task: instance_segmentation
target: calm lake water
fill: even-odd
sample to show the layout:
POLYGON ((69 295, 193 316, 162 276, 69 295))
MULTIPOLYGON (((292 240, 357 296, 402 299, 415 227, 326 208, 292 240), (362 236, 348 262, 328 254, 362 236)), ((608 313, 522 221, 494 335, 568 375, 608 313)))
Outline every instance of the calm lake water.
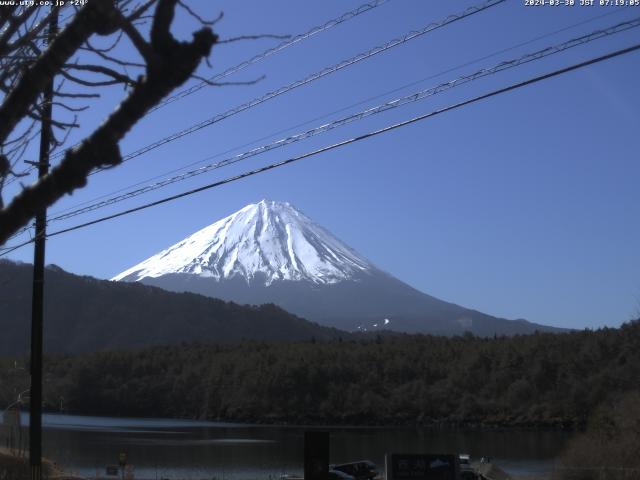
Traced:
MULTIPOLYGON (((89 476, 104 475, 106 465, 117 463, 119 452, 126 452, 130 463, 135 467, 135 477, 147 479, 227 479, 234 480, 275 478, 284 473, 302 473, 304 431, 314 427, 282 427, 161 419, 130 419, 61 415, 44 415, 44 455, 76 473, 89 476)), ((488 455, 507 472, 517 475, 546 475, 552 470, 554 458, 571 437, 571 433, 552 431, 438 431, 414 428, 356 428, 333 427, 320 429, 331 431, 331 462, 336 463, 368 459, 383 467, 385 453, 469 453, 475 460, 488 455)))

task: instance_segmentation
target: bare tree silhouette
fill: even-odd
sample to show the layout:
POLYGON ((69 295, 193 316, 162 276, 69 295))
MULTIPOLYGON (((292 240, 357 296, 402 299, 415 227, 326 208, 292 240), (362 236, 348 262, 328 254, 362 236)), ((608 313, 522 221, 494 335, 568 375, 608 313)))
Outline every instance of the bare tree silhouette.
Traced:
POLYGON ((181 0, 91 0, 80 8, 23 6, 0 6, 0 246, 35 216, 37 212, 86 184, 89 173, 94 169, 115 167, 123 161, 118 144, 141 118, 173 90, 192 77, 202 60, 206 60, 219 37, 211 30, 221 16, 211 21, 203 19, 181 0), (25 186, 5 205, 2 199, 2 189, 26 174, 20 165, 31 142, 37 137, 46 106, 44 91, 55 77, 56 82, 51 103, 67 114, 52 120, 51 151, 63 145, 68 133, 79 126, 79 120, 91 99, 99 96, 101 87, 122 84, 125 91, 123 98, 117 107, 99 126, 89 133, 75 147, 65 150, 49 173, 30 186, 25 186), (170 33, 177 8, 182 9, 199 23, 190 41, 179 41, 170 33), (60 14, 63 18, 62 26, 51 38, 50 42, 45 41, 52 16, 60 14), (130 58, 124 58, 122 42, 132 45, 130 58))

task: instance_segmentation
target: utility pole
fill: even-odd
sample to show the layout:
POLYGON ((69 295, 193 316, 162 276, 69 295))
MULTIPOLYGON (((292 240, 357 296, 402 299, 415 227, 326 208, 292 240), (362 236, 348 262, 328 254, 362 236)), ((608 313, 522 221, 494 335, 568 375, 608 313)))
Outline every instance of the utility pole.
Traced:
MULTIPOLYGON (((30 371, 31 375, 29 440, 30 444, 29 454, 31 474, 31 480, 42 480, 42 418, 43 340, 43 316, 45 249, 46 231, 46 208, 44 208, 36 214, 35 223, 34 262, 32 304, 31 348, 30 371)), ((49 153, 52 140, 52 108, 54 85, 53 76, 43 92, 43 101, 38 169, 38 178, 45 176, 49 170, 49 153)), ((58 25, 58 7, 52 6, 47 45, 51 44, 57 33, 58 25)))

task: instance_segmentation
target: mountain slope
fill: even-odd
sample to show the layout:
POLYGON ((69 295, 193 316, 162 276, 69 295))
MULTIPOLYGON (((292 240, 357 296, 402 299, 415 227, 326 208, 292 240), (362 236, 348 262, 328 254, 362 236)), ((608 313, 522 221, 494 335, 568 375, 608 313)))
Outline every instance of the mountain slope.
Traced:
MULTIPOLYGON (((243 340, 280 341, 336 338, 343 333, 298 318, 273 305, 265 305, 258 307, 242 306, 190 293, 175 293, 140 284, 120 283, 73 275, 55 267, 47 267, 45 275, 45 350, 52 352, 81 352, 105 349, 124 349, 163 344, 177 344, 183 342, 226 343, 243 340)), ((0 260, 0 354, 25 354, 29 349, 32 266, 0 260)))
POLYGON ((113 280, 141 282, 174 291, 188 291, 232 301, 251 304, 274 303, 291 312, 322 324, 349 331, 387 329, 408 333, 458 334, 469 331, 482 336, 525 333, 541 330, 553 331, 557 329, 520 320, 514 321, 498 318, 443 301, 419 291, 381 270, 288 203, 263 200, 250 205, 196 233, 116 276, 113 280))
POLYGON ((205 228, 113 278, 117 281, 123 280, 128 281, 159 277, 164 275, 186 273, 220 281, 241 276, 248 284, 257 282, 268 286, 277 281, 307 281, 314 284, 330 284, 345 280, 357 273, 371 269, 372 265, 288 203, 275 202, 263 200, 257 204, 249 205, 235 213, 205 228))

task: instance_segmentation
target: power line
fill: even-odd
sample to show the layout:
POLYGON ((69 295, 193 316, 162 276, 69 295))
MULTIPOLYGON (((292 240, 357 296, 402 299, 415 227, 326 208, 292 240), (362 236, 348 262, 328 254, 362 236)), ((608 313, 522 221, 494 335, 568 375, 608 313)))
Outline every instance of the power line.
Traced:
MULTIPOLYGON (((58 215, 72 210, 76 210, 85 205, 93 203, 131 188, 137 187, 146 183, 186 169, 240 149, 245 148, 272 137, 329 117, 336 114, 381 98, 409 87, 430 80, 471 65, 507 52, 583 25, 605 17, 619 13, 625 10, 624 6, 620 8, 597 15, 584 20, 544 34, 473 60, 463 63, 440 72, 403 85, 385 92, 365 99, 306 121, 234 147, 183 166, 129 185, 72 206, 57 211, 53 215, 58 215)), ((26 227, 14 236, 15 236, 29 228, 26 227)))
MULTIPOLYGON (((410 32, 401 37, 392 40, 383 45, 374 48, 319 71, 299 80, 219 114, 206 120, 156 141, 126 155, 122 159, 122 163, 142 155, 161 146, 176 140, 219 122, 244 111, 259 105, 288 92, 372 57, 378 54, 401 45, 432 31, 495 6, 507 0, 488 0, 483 3, 472 6, 460 13, 451 15, 437 22, 433 22, 419 30, 410 32)), ((67 149, 52 154, 52 160, 64 155, 67 149)), ((93 171, 88 175, 92 175, 107 170, 111 168, 101 168, 93 171)), ((29 173, 32 169, 28 169, 25 173, 29 173)), ((13 182, 9 181, 7 185, 13 182)))
MULTIPOLYGON (((219 122, 232 116, 259 105, 288 92, 324 77, 403 44, 428 33, 502 3, 507 0, 488 0, 478 5, 472 6, 458 14, 453 14, 437 22, 433 22, 417 31, 412 31, 400 37, 331 66, 310 75, 231 109, 158 140, 124 156, 121 163, 123 163, 164 145, 219 122)), ((109 169, 97 169, 90 174, 94 174, 109 169)))
MULTIPOLYGON (((380 129, 326 146, 315 150, 230 177, 193 189, 133 208, 50 233, 46 237, 52 237, 80 229, 130 214, 217 187, 302 160, 310 157, 395 130, 427 119, 457 109, 512 91, 595 64, 636 51, 640 49, 640 43, 625 48, 538 76, 459 102, 401 122, 396 123, 380 129)), ((35 240, 31 240, 10 248, 10 252, 35 240)), ((5 256, 9 252, 2 252, 0 256, 5 256)))
MULTIPOLYGON (((287 48, 343 23, 380 6, 391 0, 375 0, 375 1, 363 4, 352 10, 348 11, 337 17, 329 20, 323 24, 316 26, 285 41, 254 56, 211 77, 207 81, 203 81, 189 88, 183 90, 166 98, 147 113, 150 113, 166 105, 175 101, 186 97, 205 87, 211 82, 215 82, 227 77, 267 58, 287 48)), ((52 158, 58 158, 64 155, 64 150, 52 155, 52 158)))
POLYGON ((7 255, 21 248, 34 242, 35 239, 31 239, 29 240, 21 243, 10 247, 4 247, 0 248, 1 252, 0 253, 0 257, 3 256, 7 255))
MULTIPOLYGON (((6 181, 4 186, 7 186, 17 181, 21 178, 29 174, 38 168, 32 165, 28 168, 18 176, 14 176, 6 181)), ((58 19, 59 30, 63 30, 69 20, 70 20, 76 15, 77 11, 75 11, 64 17, 58 19)), ((56 153, 52 153, 49 155, 50 161, 61 156, 61 151, 56 153)), ((68 148, 72 148, 78 145, 77 144, 68 148)), ((13 56, 16 58, 20 58, 20 56, 13 56)), ((23 57, 28 59, 33 57, 23 57)), ((65 8, 63 5, 61 8, 65 8)), ((32 58, 35 59, 35 57, 32 58)))
MULTIPOLYGON (((617 14, 625 10, 624 6, 589 18, 520 43, 459 65, 391 90, 355 103, 332 112, 275 133, 227 150, 216 155, 220 156, 233 151, 253 144, 270 137, 313 122, 330 116, 348 109, 385 96, 456 70, 479 62, 495 56, 535 42, 546 38, 611 15, 617 14)), ((341 23, 346 20, 339 21, 343 18, 347 19, 376 7, 389 0, 382 0, 373 4, 365 4, 335 19, 329 21, 322 27, 316 27, 303 34, 299 34, 288 42, 283 42, 282 45, 292 43, 299 37, 303 37, 307 38, 328 28, 327 26, 333 22, 337 22, 341 23), (319 28, 322 30, 315 31, 319 28)), ((100 199, 156 179, 179 171, 210 159, 215 158, 214 156, 210 156, 206 158, 177 169, 171 170, 160 175, 155 176, 112 192, 78 204, 74 207, 71 207, 58 211, 63 212, 100 199)), ((64 155, 65 149, 51 155, 54 159, 64 155)), ((286 47, 277 46, 255 57, 263 55, 272 50, 281 50, 286 47)), ((11 184, 19 178, 12 178, 7 181, 6 185, 11 184)), ((33 170, 31 166, 25 173, 27 174, 33 170)), ((186 93, 188 89, 175 95, 186 93)), ((226 71, 219 75, 227 76, 226 71)), ((229 69, 230 71, 243 63, 229 69)), ((190 92, 183 96, 189 95, 194 92, 190 92)), ((248 60, 242 63, 250 62, 252 60, 248 60)), ((199 87, 197 85, 191 88, 199 87)))
POLYGON ((474 64, 479 62, 530 44, 549 37, 608 16, 619 13, 625 10, 623 6, 612 11, 608 11, 602 14, 597 15, 584 20, 544 34, 497 51, 479 58, 460 64, 435 74, 413 81, 374 97, 369 98, 351 106, 356 106, 364 102, 374 100, 386 95, 390 94, 421 83, 474 64))
POLYGON ((260 61, 272 55, 315 35, 347 21, 355 17, 371 10, 385 3, 390 0, 378 0, 373 2, 364 4, 335 18, 328 21, 323 25, 314 27, 306 32, 298 35, 243 62, 209 78, 207 81, 203 81, 168 97, 150 110, 150 113, 163 107, 168 104, 186 97, 196 92, 205 87, 211 82, 216 82, 226 77, 260 61))
POLYGON ((163 180, 93 204, 52 217, 50 221, 58 221, 67 219, 114 204, 211 171, 281 147, 295 143, 380 113, 416 102, 464 84, 565 51, 572 48, 640 26, 640 17, 566 41, 562 43, 523 55, 515 59, 501 62, 489 68, 484 68, 475 72, 418 92, 398 98, 297 134, 267 144, 228 158, 163 180))

